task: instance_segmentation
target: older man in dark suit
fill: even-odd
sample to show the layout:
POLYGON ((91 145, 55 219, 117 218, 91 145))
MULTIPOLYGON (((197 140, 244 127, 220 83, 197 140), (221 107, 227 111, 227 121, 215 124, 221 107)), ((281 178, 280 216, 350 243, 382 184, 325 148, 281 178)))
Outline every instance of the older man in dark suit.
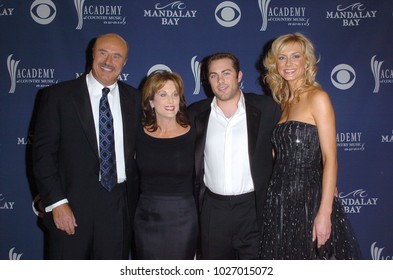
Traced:
POLYGON ((44 223, 49 230, 49 259, 127 259, 129 255, 130 233, 137 196, 137 187, 135 180, 134 148, 137 125, 140 119, 140 92, 134 88, 117 80, 127 60, 128 54, 128 43, 117 34, 106 34, 97 38, 93 48, 93 62, 91 71, 75 80, 65 82, 46 88, 43 92, 38 113, 34 137, 33 152, 34 171, 40 196, 45 209, 44 223), (102 117, 107 130, 102 132, 102 117))
POLYGON ((263 207, 268 183, 271 173, 273 163, 271 137, 272 130, 282 114, 271 97, 243 93, 239 87, 242 77, 238 59, 230 53, 218 53, 209 57, 206 61, 206 77, 214 94, 214 98, 210 98, 192 104, 188 109, 190 120, 195 127, 197 135, 195 160, 196 176, 196 194, 201 214, 201 258, 206 259, 258 259, 263 215, 263 207))

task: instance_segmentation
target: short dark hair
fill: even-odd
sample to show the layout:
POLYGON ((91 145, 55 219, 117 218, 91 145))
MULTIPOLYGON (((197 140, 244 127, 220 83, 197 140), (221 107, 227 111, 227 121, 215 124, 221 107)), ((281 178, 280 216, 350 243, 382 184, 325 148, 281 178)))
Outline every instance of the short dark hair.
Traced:
POLYGON ((205 63, 206 63, 205 71, 205 75, 203 78, 206 80, 204 81, 208 81, 209 73, 209 68, 211 63, 216 60, 223 59, 229 59, 232 61, 232 65, 236 72, 237 75, 240 71, 240 63, 238 59, 234 54, 226 52, 219 52, 214 54, 213 54, 208 57, 207 58, 205 63))

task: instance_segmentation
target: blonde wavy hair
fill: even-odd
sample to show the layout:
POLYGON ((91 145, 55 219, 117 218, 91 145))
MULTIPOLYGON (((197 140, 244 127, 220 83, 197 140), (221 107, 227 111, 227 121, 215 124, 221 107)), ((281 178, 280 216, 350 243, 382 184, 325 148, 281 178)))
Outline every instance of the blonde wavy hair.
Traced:
POLYGON ((267 82, 272 92, 274 100, 283 108, 286 104, 291 96, 287 81, 280 76, 277 70, 277 60, 279 55, 283 48, 294 43, 298 43, 299 44, 306 59, 306 65, 307 65, 302 85, 293 92, 295 102, 299 102, 299 95, 303 92, 322 88, 316 80, 317 68, 316 64, 318 63, 319 59, 317 61, 314 51, 314 47, 311 41, 301 33, 295 33, 293 34, 289 34, 283 35, 275 39, 268 53, 263 61, 263 65, 267 69, 267 73, 263 78, 265 82, 267 82))

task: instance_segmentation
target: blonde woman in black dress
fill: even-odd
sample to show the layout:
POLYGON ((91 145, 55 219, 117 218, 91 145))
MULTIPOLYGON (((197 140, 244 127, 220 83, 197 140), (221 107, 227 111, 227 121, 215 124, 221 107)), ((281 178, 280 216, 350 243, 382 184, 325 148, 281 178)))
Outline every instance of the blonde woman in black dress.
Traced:
POLYGON ((262 244, 261 253, 263 259, 315 259, 319 258, 330 259, 359 259, 360 255, 356 240, 342 207, 334 194, 336 189, 337 173, 336 131, 334 111, 328 95, 315 80, 317 69, 313 46, 310 40, 300 33, 282 35, 274 41, 270 50, 264 61, 264 65, 268 72, 265 78, 271 88, 274 99, 281 107, 283 111, 281 118, 273 133, 272 139, 274 147, 275 163, 266 201, 262 244))

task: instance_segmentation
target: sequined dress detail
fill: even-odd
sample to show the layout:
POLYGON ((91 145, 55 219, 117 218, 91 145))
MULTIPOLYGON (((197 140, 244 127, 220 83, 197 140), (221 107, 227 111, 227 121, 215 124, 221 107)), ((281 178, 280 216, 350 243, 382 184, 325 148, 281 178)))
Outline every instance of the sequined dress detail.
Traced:
POLYGON ((276 126, 273 132, 272 140, 275 150, 275 162, 271 180, 268 189, 264 215, 264 225, 261 252, 261 259, 291 259, 295 260, 308 259, 361 259, 360 252, 357 242, 343 208, 337 198, 334 198, 332 216, 332 230, 331 237, 323 248, 318 250, 312 240, 312 226, 320 204, 322 192, 322 158, 316 125, 295 121, 287 121, 276 126))

